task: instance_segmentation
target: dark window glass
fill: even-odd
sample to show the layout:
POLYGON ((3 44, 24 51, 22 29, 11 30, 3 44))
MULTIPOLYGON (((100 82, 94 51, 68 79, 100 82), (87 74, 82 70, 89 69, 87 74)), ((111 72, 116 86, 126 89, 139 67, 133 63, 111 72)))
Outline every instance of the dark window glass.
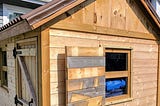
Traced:
POLYGON ((6 51, 2 51, 2 66, 7 66, 7 55, 6 51))
POLYGON ((111 79, 106 79, 105 89, 106 95, 105 94, 106 98, 109 97, 117 96, 125 94, 127 94, 127 81, 128 83, 127 78, 113 78, 111 79))
POLYGON ((128 60, 127 62, 128 59, 128 57, 127 53, 111 53, 107 52, 105 57, 106 57, 105 61, 106 59, 106 71, 123 71, 127 70, 128 65, 127 67, 128 60))

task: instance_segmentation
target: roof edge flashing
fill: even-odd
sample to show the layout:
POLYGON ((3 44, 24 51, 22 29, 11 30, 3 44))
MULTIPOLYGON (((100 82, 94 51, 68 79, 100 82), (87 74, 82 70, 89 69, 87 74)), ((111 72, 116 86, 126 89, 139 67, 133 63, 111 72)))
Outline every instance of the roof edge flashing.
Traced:
MULTIPOLYGON (((30 25, 32 25, 45 18, 48 17, 57 12, 63 8, 73 3, 74 2, 78 1, 76 0, 62 0, 64 1, 60 0, 62 1, 56 3, 56 4, 49 6, 51 7, 46 8, 46 6, 43 10, 42 8, 42 11, 37 11, 34 15, 33 13, 30 17, 26 18, 30 25)), ((23 19, 24 18, 26 17, 22 15, 23 19)))

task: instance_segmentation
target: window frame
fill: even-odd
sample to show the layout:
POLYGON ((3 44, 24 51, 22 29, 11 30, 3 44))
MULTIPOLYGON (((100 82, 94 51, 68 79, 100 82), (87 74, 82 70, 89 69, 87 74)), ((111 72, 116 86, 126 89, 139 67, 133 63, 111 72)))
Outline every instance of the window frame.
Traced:
POLYGON ((105 78, 107 79, 118 78, 122 78, 124 77, 128 79, 127 82, 127 94, 124 94, 116 96, 105 98, 106 99, 106 103, 112 102, 118 100, 126 99, 131 98, 131 49, 124 49, 110 48, 106 48, 105 51, 105 55, 108 51, 108 53, 127 53, 128 55, 128 59, 127 61, 128 65, 127 63, 128 68, 126 70, 120 71, 112 71, 106 72, 106 69, 105 72, 105 78))
POLYGON ((0 52, 0 58, 1 56, 0 65, 0 78, 1 84, 0 82, 1 87, 6 88, 4 89, 8 89, 8 77, 7 66, 7 52, 5 48, 2 49, 1 47, 0 52), (3 54, 2 56, 3 53, 1 52, 5 52, 6 54, 6 65, 3 65, 3 56, 2 58, 3 54), (7 72, 7 79, 6 79, 5 79, 4 72, 7 72), (6 85, 5 83, 4 85, 5 80, 7 81, 6 85))

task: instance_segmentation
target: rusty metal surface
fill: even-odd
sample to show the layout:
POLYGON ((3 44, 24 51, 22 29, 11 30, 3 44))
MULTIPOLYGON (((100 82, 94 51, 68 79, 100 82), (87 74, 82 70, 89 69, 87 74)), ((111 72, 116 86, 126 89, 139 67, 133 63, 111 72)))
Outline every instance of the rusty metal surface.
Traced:
POLYGON ((78 0, 52 0, 52 1, 36 9, 35 9, 32 11, 28 13, 16 18, 7 24, 3 26, 0 28, 0 32, 14 25, 23 20, 26 20, 31 27, 32 27, 33 24, 47 17, 48 17, 53 14, 57 12, 63 8, 71 4, 76 1, 78 0))
POLYGON ((47 4, 40 7, 27 14, 21 16, 22 18, 27 20, 30 25, 32 25, 37 22, 45 18, 50 16, 51 15, 55 13, 61 9, 71 4, 76 1, 78 0, 54 0, 51 2, 47 3, 47 4))
POLYGON ((23 20, 21 17, 18 17, 16 18, 8 23, 9 24, 6 24, 0 28, 0 31, 2 31, 15 24, 23 20))

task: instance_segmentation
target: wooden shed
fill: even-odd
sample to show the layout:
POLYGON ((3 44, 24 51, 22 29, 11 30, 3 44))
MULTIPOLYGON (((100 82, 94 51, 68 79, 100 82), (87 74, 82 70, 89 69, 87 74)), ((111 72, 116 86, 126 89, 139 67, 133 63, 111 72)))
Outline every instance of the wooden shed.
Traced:
POLYGON ((159 17, 155 14, 154 9, 150 6, 151 4, 150 0, 53 0, 45 5, 17 18, 0 28, 0 69, 0 106, 60 106, 102 106, 106 105, 119 106, 160 106, 160 80, 159 67, 160 51, 159 47, 160 25, 159 17))

